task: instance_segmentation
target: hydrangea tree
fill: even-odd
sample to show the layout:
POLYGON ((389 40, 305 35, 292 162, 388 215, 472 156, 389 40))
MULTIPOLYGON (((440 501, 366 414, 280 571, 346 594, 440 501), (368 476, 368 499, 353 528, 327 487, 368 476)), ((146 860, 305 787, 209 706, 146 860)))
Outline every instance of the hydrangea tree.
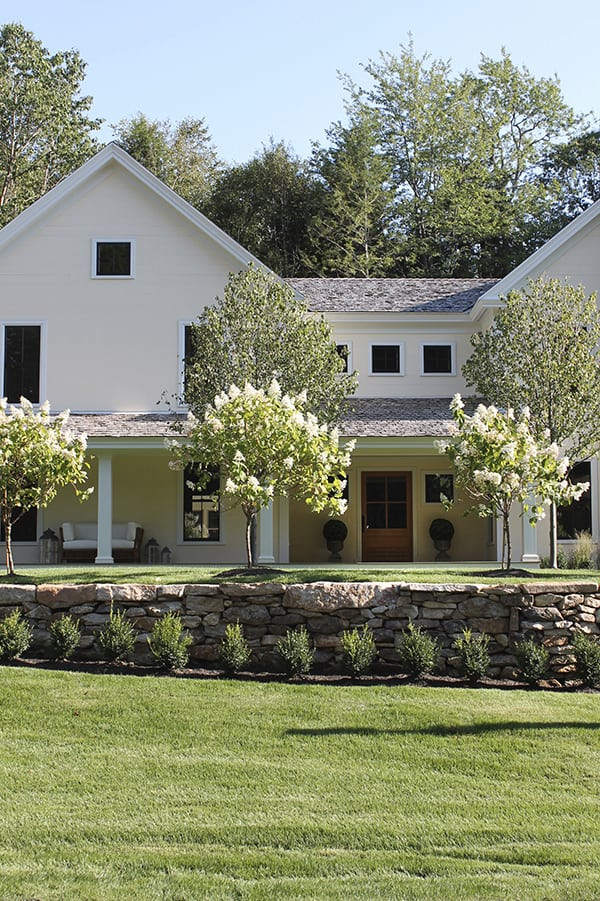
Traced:
POLYGON ((85 435, 73 433, 67 426, 69 412, 65 411, 51 420, 49 402, 44 403, 36 413, 30 401, 22 397, 19 406, 7 405, 6 399, 0 399, 0 510, 6 545, 6 568, 9 575, 14 573, 12 550, 12 525, 31 508, 48 506, 62 487, 71 485, 80 499, 86 498, 94 490, 81 487, 86 483, 89 464, 85 458, 87 440, 85 435))
POLYGON ((183 469, 189 463, 199 464, 199 482, 190 487, 202 489, 210 481, 211 468, 218 464, 220 471, 220 496, 232 506, 240 506, 246 520, 246 550, 249 569, 254 565, 251 537, 252 525, 258 512, 276 496, 287 496, 302 500, 315 512, 327 510, 333 515, 340 515, 346 510, 346 502, 342 497, 345 475, 353 446, 352 442, 341 449, 337 430, 320 423, 314 414, 306 410, 306 395, 291 396, 283 393, 277 381, 273 380, 268 390, 257 389, 247 382, 243 390, 232 384, 228 392, 219 393, 200 420, 190 413, 188 431, 184 441, 171 439, 166 442, 173 452, 172 468, 183 469))
POLYGON ((525 407, 517 417, 511 408, 504 414, 494 406, 479 405, 472 417, 466 413, 460 394, 455 394, 450 406, 454 420, 450 439, 438 442, 439 449, 449 457, 454 466, 458 483, 472 502, 466 512, 475 512, 481 517, 501 515, 503 527, 502 568, 511 569, 510 513, 515 502, 520 503, 531 524, 535 525, 545 514, 545 507, 551 504, 567 504, 578 498, 588 487, 587 483, 572 485, 568 482, 569 459, 561 454, 556 443, 549 443, 549 434, 545 435, 546 442, 536 440, 530 427, 530 412, 525 407))

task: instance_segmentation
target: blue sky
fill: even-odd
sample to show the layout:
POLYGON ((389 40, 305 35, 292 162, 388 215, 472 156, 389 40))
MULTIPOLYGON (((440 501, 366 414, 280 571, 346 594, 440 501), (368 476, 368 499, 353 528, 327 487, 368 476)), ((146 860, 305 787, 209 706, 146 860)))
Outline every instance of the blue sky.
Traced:
MULTIPOLYGON (((338 70, 366 83, 361 66, 381 51, 396 52, 412 32, 416 51, 451 60, 455 70, 476 69, 481 53, 497 58, 503 45, 517 64, 527 66, 536 77, 558 75, 567 101, 579 112, 600 111, 597 40, 600 29, 600 3, 596 0, 574 0, 567 4, 549 0, 508 0, 494 5, 477 0, 323 0, 229 0, 174 0, 169 4, 152 0, 104 0, 99 5, 80 0, 0 0, 0 23, 19 21, 51 51, 77 48, 88 65, 84 90, 94 98, 93 114, 110 124, 141 111, 153 119, 204 118, 222 159, 243 163, 273 137, 287 141, 301 156, 309 155, 312 141, 325 142, 325 128, 344 116, 344 93, 337 76, 338 70)), ((108 141, 113 133, 106 124, 101 136, 108 141)))

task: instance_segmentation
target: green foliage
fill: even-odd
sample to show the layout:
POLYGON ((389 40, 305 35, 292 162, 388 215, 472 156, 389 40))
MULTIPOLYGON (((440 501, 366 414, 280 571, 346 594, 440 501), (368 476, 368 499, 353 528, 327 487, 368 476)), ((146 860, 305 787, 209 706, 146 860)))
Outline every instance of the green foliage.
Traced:
POLYGON ((174 440, 169 442, 174 458, 171 467, 183 469, 189 462, 199 464, 198 487, 203 488, 210 480, 212 465, 219 464, 221 480, 219 495, 233 505, 240 506, 246 519, 246 549, 249 568, 253 565, 251 527, 258 511, 265 506, 276 496, 288 496, 304 501, 314 513, 327 510, 332 514, 342 514, 347 506, 342 496, 345 472, 349 464, 353 443, 349 442, 347 451, 340 449, 338 431, 319 424, 314 414, 305 411, 305 394, 294 398, 283 394, 275 379, 267 391, 257 390, 248 382, 242 391, 233 384, 227 393, 218 394, 212 406, 207 407, 202 419, 191 418, 184 444, 174 440))
POLYGON ((309 673, 314 659, 314 650, 311 646, 309 635, 305 627, 301 626, 298 630, 288 630, 283 638, 279 639, 275 647, 283 662, 286 672, 293 676, 299 676, 309 673))
POLYGON ((48 630, 51 638, 56 657, 62 660, 66 660, 72 657, 79 644, 81 633, 79 620, 74 619, 71 615, 67 614, 55 620, 51 623, 48 630))
POLYGON ((298 158, 282 141, 276 143, 272 141, 246 163, 230 167, 219 179, 204 211, 212 219, 267 266, 283 277, 315 274, 307 265, 306 258, 313 248, 309 225, 320 206, 323 196, 323 188, 307 163, 298 158))
POLYGON ((20 611, 14 610, 0 621, 0 661, 7 661, 15 659, 22 655, 31 645, 33 634, 33 629, 22 619, 20 611))
POLYGON ((342 374, 343 363, 337 351, 330 326, 324 318, 310 314, 307 306, 290 287, 262 268, 251 266, 245 270, 230 276, 221 301, 203 310, 192 330, 192 352, 185 369, 185 400, 196 417, 203 416, 206 405, 213 403, 216 396, 234 384, 242 387, 247 381, 257 388, 268 389, 273 379, 277 379, 284 393, 297 395, 306 390, 307 409, 328 424, 338 422, 347 397, 355 390, 357 380, 355 374, 342 374))
POLYGON ((524 638, 515 644, 515 654, 520 671, 524 680, 530 684, 536 684, 546 676, 548 669, 550 656, 548 651, 544 646, 529 638, 524 638))
POLYGON ((51 419, 49 403, 42 404, 36 412, 28 400, 22 397, 20 405, 7 407, 6 399, 0 399, 0 513, 6 536, 6 567, 9 574, 15 573, 12 552, 12 526, 24 512, 34 507, 42 508, 48 506, 61 487, 72 486, 80 499, 85 499, 93 489, 85 490, 80 487, 86 482, 89 464, 86 460, 86 440, 84 436, 75 435, 68 430, 68 410, 51 419))
POLYGON ((529 411, 524 407, 517 418, 510 406, 504 413, 492 405, 487 407, 480 403, 472 417, 466 414, 460 395, 456 393, 450 405, 454 421, 452 438, 437 442, 439 450, 446 454, 454 465, 457 481, 471 502, 466 512, 475 512, 482 517, 501 515, 503 523, 502 565, 509 570, 511 565, 510 513, 515 502, 519 502, 532 525, 545 515, 544 501, 566 504, 581 496, 588 484, 571 485, 566 478, 569 467, 569 459, 563 456, 555 443, 549 444, 547 434, 537 441, 531 429, 529 411), (532 495, 538 499, 533 503, 530 499, 532 495))
POLYGON ((250 661, 252 656, 252 652, 244 633, 243 628, 239 622, 227 624, 225 631, 219 650, 219 658, 226 670, 232 673, 238 672, 244 668, 250 661))
POLYGON ((121 611, 113 611, 112 604, 108 624, 98 633, 98 642, 104 653, 105 659, 109 661, 122 662, 133 650, 135 642, 135 632, 131 623, 121 611))
POLYGON ((542 242, 536 229, 555 196, 555 187, 539 180, 539 169, 549 147, 570 136, 576 123, 572 109, 564 102, 557 79, 535 79, 526 67, 518 68, 504 50, 498 61, 482 55, 478 70, 455 75, 449 61, 416 55, 412 41, 397 54, 382 53, 363 68, 371 81, 365 89, 346 79, 350 113, 369 112, 377 123, 377 145, 392 171, 386 186, 395 206, 391 234, 396 246, 395 272, 400 275, 423 276, 496 276, 510 270, 542 242))
MULTIPOLYGON (((503 409, 528 407, 532 428, 537 437, 547 433, 551 441, 567 451, 572 460, 583 460, 594 455, 600 444, 600 322, 595 295, 587 296, 582 286, 573 286, 560 280, 540 278, 529 281, 524 291, 510 291, 488 331, 472 334, 473 353, 462 369, 467 385, 473 386, 477 393, 503 409)), ((550 515, 550 565, 556 565, 557 551, 555 517, 550 515)))
POLYGON ((185 667, 189 658, 189 653, 188 649, 192 642, 192 637, 184 629, 180 616, 173 612, 168 612, 155 623, 148 639, 150 650, 160 666, 168 671, 185 667))
POLYGON ((378 145, 377 120, 371 111, 361 109, 351 113, 351 121, 346 127, 337 122, 326 132, 331 143, 328 148, 314 148, 313 165, 323 181, 325 189, 319 208, 310 226, 317 250, 313 252, 314 268, 322 276, 370 278, 387 276, 392 269, 394 258, 394 240, 391 230, 394 209, 392 192, 388 189, 392 167, 378 145))
POLYGON ((586 634, 582 632, 577 632, 574 637, 573 642, 573 647, 576 664, 576 674, 581 678, 585 685, 593 687, 600 684, 600 642, 597 637, 586 634))
POLYGON ((341 638, 342 650, 342 661, 344 668, 354 676, 360 676, 369 672, 378 654, 373 634, 368 624, 364 624, 362 630, 354 629, 344 631, 341 638))
POLYGON ((221 171, 221 165, 204 120, 187 118, 173 126, 168 120, 149 120, 142 112, 133 117, 121 120, 115 128, 115 137, 127 152, 186 200, 194 206, 199 207, 205 204, 215 185, 221 171))
POLYGON ((52 54, 22 24, 10 23, 0 28, 0 228, 89 158, 98 147, 92 134, 100 125, 100 120, 91 120, 86 116, 93 98, 79 95, 85 72, 85 64, 76 49, 52 54))
POLYGON ((585 530, 581 532, 576 532, 576 537, 574 546, 570 550, 568 559, 570 569, 594 569, 597 557, 597 546, 591 534, 585 530))
POLYGON ((489 646, 490 638, 489 634, 485 633, 475 636, 469 628, 465 628, 461 636, 456 640, 455 644, 461 658, 462 668, 469 682, 474 684, 486 675, 490 664, 489 646))
POLYGON ((433 671, 437 664, 439 656, 439 646, 436 640, 430 636, 419 627, 410 622, 402 634, 402 643, 398 649, 399 663, 404 672, 417 678, 433 671))

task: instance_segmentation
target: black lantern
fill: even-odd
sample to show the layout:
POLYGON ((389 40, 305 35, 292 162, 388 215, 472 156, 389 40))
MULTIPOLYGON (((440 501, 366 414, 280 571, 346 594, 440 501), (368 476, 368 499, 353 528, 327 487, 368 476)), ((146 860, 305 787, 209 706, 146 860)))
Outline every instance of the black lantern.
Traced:
POLYGON ((52 529, 48 528, 41 536, 39 541, 40 547, 40 563, 44 565, 59 563, 59 541, 58 537, 52 529))

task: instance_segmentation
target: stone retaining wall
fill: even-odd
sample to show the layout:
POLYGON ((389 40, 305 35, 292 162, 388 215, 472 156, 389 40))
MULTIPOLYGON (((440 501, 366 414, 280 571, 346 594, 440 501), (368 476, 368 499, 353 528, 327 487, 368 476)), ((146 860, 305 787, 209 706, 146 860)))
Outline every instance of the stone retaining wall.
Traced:
POLYGON ((464 627, 491 634, 491 676, 511 677, 515 673, 514 642, 524 636, 537 636, 550 650, 552 671, 558 676, 567 676, 572 668, 571 639, 574 628, 593 634, 600 634, 600 589, 598 583, 497 585, 460 584, 440 585, 405 583, 320 583, 285 586, 277 583, 202 585, 80 585, 0 586, 0 617, 19 608, 34 627, 33 655, 50 656, 49 623, 66 612, 79 619, 83 632, 78 656, 82 659, 99 659, 95 637, 107 621, 111 604, 125 613, 138 631, 134 660, 140 663, 152 663, 146 639, 158 617, 169 611, 178 612, 193 638, 191 662, 202 665, 218 660, 218 648, 227 623, 240 622, 253 649, 256 664, 267 669, 280 669, 273 646, 287 630, 304 624, 313 637, 316 648, 315 666, 321 670, 332 670, 339 666, 341 632, 368 623, 373 631, 382 663, 394 667, 403 630, 411 620, 438 638, 441 646, 441 671, 456 675, 459 663, 453 643, 464 627))

